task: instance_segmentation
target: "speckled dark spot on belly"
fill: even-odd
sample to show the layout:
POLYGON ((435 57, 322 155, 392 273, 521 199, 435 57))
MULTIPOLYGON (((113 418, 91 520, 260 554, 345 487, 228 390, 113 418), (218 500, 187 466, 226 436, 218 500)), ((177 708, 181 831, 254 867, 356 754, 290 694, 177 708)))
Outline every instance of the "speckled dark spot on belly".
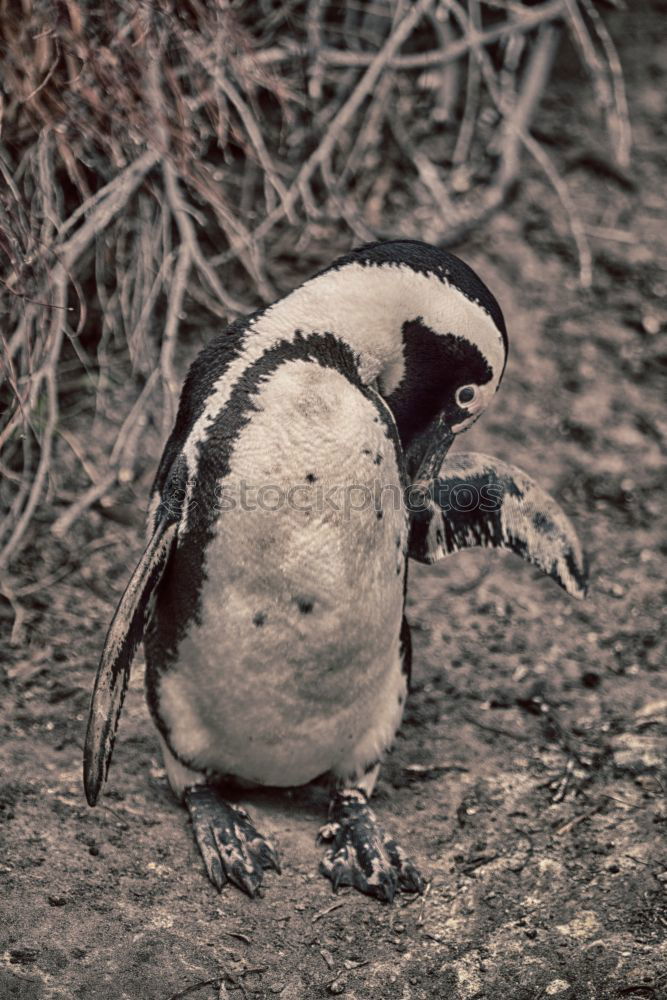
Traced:
POLYGON ((253 624, 258 627, 263 625, 266 621, 266 617, 267 617, 265 613, 260 611, 256 613, 253 617, 253 624))
POLYGON ((302 614, 308 614, 312 612, 314 604, 312 600, 301 598, 295 598, 299 609, 302 614))

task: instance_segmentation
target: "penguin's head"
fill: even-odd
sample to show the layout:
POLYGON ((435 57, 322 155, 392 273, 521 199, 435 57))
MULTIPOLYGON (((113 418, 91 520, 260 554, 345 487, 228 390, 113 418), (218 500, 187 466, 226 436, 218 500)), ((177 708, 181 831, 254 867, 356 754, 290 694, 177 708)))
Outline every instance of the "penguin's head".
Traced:
POLYGON ((507 335, 503 315, 496 299, 475 272, 457 257, 439 248, 414 240, 402 239, 366 245, 352 252, 347 258, 372 269, 386 270, 392 292, 393 310, 398 311, 401 330, 400 356, 378 377, 378 388, 394 414, 406 458, 407 474, 412 481, 432 478, 437 472, 455 436, 470 427, 486 408, 497 390, 504 371, 507 355, 507 335))

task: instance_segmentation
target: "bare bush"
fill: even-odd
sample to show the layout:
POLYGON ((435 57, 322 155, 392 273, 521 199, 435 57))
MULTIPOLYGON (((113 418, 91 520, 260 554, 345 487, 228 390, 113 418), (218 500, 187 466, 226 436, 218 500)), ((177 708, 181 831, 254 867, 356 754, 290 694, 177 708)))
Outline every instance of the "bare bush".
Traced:
POLYGON ((271 299, 286 285, 287 270, 303 275, 346 243, 412 234, 442 245, 459 239, 502 203, 519 174, 522 150, 533 156, 557 191, 576 241, 581 282, 591 281, 591 258, 583 226, 562 177, 529 128, 548 80, 560 31, 569 31, 589 71, 619 165, 628 164, 630 140, 622 77, 616 52, 593 0, 552 0, 536 5, 505 0, 344 0, 285 0, 118 2, 100 6, 86 0, 4 2, 0 6, 4 93, 0 153, 0 271, 3 293, 1 466, 6 514, 0 533, 0 566, 7 566, 25 544, 30 522, 44 495, 57 446, 74 453, 91 484, 65 505, 52 527, 60 536, 117 482, 131 479, 142 427, 139 417, 160 390, 165 431, 172 420, 177 382, 174 353, 187 325, 218 325, 271 299), (120 357, 141 388, 102 470, 62 421, 62 397, 74 381, 98 411, 110 412, 109 359, 120 357))

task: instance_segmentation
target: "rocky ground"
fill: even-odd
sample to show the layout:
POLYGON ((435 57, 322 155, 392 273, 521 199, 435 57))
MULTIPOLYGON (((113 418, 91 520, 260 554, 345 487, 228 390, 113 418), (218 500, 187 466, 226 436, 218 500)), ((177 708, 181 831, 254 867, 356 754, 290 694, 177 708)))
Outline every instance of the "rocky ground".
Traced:
POLYGON ((256 795, 246 800, 258 824, 280 844, 284 874, 267 876, 264 897, 251 901, 229 887, 220 896, 207 882, 184 812, 170 796, 142 696, 140 668, 132 679, 106 796, 95 811, 86 807, 81 784, 81 747, 88 700, 104 631, 142 541, 138 515, 159 446, 147 431, 145 475, 126 503, 92 511, 67 540, 56 541, 41 524, 12 582, 28 615, 21 624, 3 604, 1 858, 0 999, 173 1000, 177 997, 369 998, 475 1000, 634 1000, 667 998, 667 860, 665 622, 666 541, 663 533, 667 292, 665 265, 665 50, 658 47, 664 8, 639 4, 613 22, 626 70, 636 149, 630 173, 617 170, 593 141, 595 111, 583 106, 574 130, 571 109, 584 89, 573 61, 564 56, 539 122, 540 136, 564 167, 593 242, 594 286, 586 293, 578 287, 571 243, 556 197, 531 173, 513 202, 457 251, 478 269, 502 302, 510 331, 511 361, 495 407, 456 447, 486 451, 523 467, 563 502, 578 527, 592 562, 592 596, 579 605, 514 557, 482 552, 461 554, 435 567, 412 568, 408 612, 414 635, 414 688, 403 726, 374 798, 378 817, 412 852, 430 879, 426 896, 383 905, 347 889, 335 896, 317 870, 321 850, 314 842, 326 807, 322 791, 256 795))

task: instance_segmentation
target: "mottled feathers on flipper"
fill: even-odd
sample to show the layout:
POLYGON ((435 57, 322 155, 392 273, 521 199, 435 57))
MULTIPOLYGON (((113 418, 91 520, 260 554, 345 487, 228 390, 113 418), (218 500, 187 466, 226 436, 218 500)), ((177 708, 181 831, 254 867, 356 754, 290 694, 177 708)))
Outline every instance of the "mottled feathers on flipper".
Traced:
POLYGON ((460 549, 478 546, 507 549, 540 568, 572 596, 585 597, 587 582, 586 562, 575 529, 558 503, 521 470, 491 457, 476 453, 461 453, 447 457, 436 479, 423 485, 428 497, 425 510, 415 503, 411 520, 409 556, 421 562, 432 563, 460 549))
POLYGON ((95 805, 109 769, 118 723, 129 678, 131 665, 137 647, 143 636, 151 597, 163 574, 177 532, 177 522, 163 517, 156 528, 124 592, 108 631, 96 678, 89 714, 84 753, 84 783, 87 800, 90 805, 95 805))

